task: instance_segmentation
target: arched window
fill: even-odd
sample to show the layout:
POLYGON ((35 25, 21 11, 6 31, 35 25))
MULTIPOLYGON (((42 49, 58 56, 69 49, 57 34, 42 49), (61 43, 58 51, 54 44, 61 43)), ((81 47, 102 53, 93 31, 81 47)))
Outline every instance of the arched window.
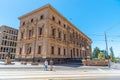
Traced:
POLYGON ((40 17, 41 21, 44 17, 44 15, 41 15, 40 17))
POLYGON ((25 22, 23 22, 22 24, 24 27, 25 23, 25 22))
POLYGON ((33 22, 33 19, 31 19, 31 22, 33 22))
POLYGON ((52 20, 55 21, 55 17, 53 16, 52 15, 52 20))
POLYGON ((58 24, 59 22, 59 25, 61 25, 61 21, 59 20, 58 24))

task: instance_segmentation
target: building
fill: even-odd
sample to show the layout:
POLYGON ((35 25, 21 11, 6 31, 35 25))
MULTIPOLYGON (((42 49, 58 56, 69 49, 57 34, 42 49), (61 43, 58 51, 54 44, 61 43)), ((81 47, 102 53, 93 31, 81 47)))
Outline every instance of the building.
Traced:
POLYGON ((15 57, 17 42, 18 30, 4 25, 2 26, 0 26, 0 59, 5 59, 7 54, 8 54, 9 51, 10 53, 11 60, 12 59, 16 58, 15 57))
POLYGON ((50 5, 49 4, 31 12, 20 17, 19 16, 20 24, 20 25, 18 37, 18 43, 17 48, 16 59, 25 60, 41 61, 45 58, 50 59, 52 58, 55 62, 61 62, 70 59, 82 59, 87 57, 88 56, 92 57, 91 56, 91 39, 84 34, 84 33, 79 30, 71 23, 64 17, 58 12, 50 5))

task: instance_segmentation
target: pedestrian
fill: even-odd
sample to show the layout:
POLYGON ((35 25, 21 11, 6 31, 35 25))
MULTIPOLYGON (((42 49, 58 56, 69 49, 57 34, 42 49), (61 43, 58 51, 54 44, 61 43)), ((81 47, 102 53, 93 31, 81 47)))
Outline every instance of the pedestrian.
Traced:
POLYGON ((53 71, 53 60, 51 58, 50 63, 50 71, 53 71))
POLYGON ((44 70, 47 71, 48 69, 48 63, 47 58, 44 63, 44 70))

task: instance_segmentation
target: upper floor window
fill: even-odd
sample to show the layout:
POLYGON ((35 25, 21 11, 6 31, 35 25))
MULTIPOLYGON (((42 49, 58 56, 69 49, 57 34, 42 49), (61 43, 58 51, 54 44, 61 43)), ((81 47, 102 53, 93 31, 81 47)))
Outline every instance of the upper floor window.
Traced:
POLYGON ((5 39, 7 39, 7 35, 6 34, 5 39))
POLYGON ((31 22, 33 22, 33 19, 31 19, 31 22))
POLYGON ((23 22, 22 24, 24 27, 25 23, 25 22, 23 22))
POLYGON ((2 40, 2 44, 0 45, 4 45, 4 40, 2 40))
POLYGON ((55 29, 52 29, 52 36, 55 36, 55 29))
POLYGON ((18 31, 16 31, 16 35, 18 35, 18 31))
POLYGON ((53 15, 52 20, 55 21, 55 17, 53 15))
POLYGON ((3 50, 3 47, 1 47, 0 52, 4 51, 3 50))
POLYGON ((42 35, 42 28, 39 28, 39 35, 42 35))
POLYGON ((64 40, 66 40, 66 34, 64 34, 64 40))
POLYGON ((61 21, 58 22, 60 26, 61 22, 61 21))
POLYGON ((40 17, 41 21, 44 17, 42 14, 40 17))
POLYGON ((5 47, 7 45, 7 41, 5 39, 5 47))
POLYGON ((29 39, 32 35, 32 30, 29 30, 29 39))
POLYGON ((61 38, 61 32, 58 33, 58 38, 61 38))
POLYGON ((11 29, 10 31, 9 29, 9 33, 12 33, 11 29))
POLYGON ((64 25, 64 29, 66 27, 65 23, 64 25))

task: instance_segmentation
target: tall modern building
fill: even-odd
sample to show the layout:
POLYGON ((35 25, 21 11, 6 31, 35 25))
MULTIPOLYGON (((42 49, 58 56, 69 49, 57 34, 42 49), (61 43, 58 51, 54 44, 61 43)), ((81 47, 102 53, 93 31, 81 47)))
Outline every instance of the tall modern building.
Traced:
POLYGON ((45 58, 54 60, 54 62, 61 62, 70 59, 82 59, 87 57, 88 56, 92 57, 91 56, 91 43, 92 43, 91 39, 78 29, 64 17, 58 12, 50 5, 46 5, 42 7, 24 15, 20 17, 19 16, 20 24, 18 38, 18 43, 17 48, 16 59, 20 59, 25 60, 25 59, 30 60, 41 61, 45 58))
POLYGON ((2 25, 4 26, 0 26, 0 59, 5 59, 7 54, 8 54, 9 51, 10 53, 11 60, 12 59, 16 58, 15 57, 17 42, 18 30, 10 27, 8 26, 2 25))

